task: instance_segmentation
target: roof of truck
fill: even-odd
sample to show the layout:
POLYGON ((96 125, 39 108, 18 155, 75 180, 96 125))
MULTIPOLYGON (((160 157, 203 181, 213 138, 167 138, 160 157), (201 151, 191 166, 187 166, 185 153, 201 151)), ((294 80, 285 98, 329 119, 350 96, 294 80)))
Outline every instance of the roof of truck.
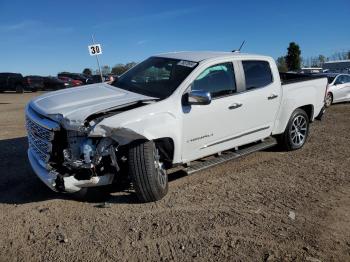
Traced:
MULTIPOLYGON (((214 58, 228 57, 233 56, 250 56, 253 54, 248 54, 237 52, 227 52, 207 51, 179 51, 181 52, 176 52, 164 53, 156 55, 156 57, 163 57, 189 61, 198 62, 214 58)), ((267 56, 254 55, 254 56, 265 57, 267 56)))

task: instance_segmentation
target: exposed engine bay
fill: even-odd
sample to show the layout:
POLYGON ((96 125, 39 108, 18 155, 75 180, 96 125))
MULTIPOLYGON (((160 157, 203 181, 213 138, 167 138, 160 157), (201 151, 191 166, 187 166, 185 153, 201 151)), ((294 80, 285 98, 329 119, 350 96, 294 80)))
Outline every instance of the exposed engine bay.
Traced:
MULTIPOLYGON (((55 135, 56 139, 53 142, 53 152, 50 164, 57 173, 57 177, 55 185, 57 191, 68 192, 74 192, 86 187, 92 187, 112 184, 118 178, 125 177, 126 172, 121 173, 121 169, 126 169, 126 162, 127 160, 125 148, 122 147, 127 141, 113 139, 112 131, 105 128, 112 137, 90 137, 88 136, 93 127, 107 117, 121 113, 125 111, 145 105, 144 101, 139 101, 134 103, 108 111, 99 112, 88 117, 84 122, 84 124, 80 131, 73 131, 62 129, 55 135)), ((120 132, 129 132, 121 129, 120 132)))

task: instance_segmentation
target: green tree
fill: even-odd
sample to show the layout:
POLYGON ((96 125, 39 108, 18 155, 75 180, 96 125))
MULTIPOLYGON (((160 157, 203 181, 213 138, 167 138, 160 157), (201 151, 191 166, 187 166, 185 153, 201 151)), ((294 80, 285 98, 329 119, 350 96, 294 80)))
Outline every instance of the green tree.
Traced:
POLYGON ((279 72, 287 72, 288 70, 285 58, 284 56, 280 56, 282 57, 278 57, 276 61, 279 72))
POLYGON ((107 75, 111 73, 111 69, 110 66, 106 65, 105 65, 103 66, 102 66, 101 70, 103 75, 107 75))
POLYGON ((129 62, 131 63, 127 63, 125 66, 127 69, 128 70, 133 67, 138 63, 135 62, 129 62))
POLYGON ((112 74, 117 75, 118 75, 118 76, 122 74, 127 70, 124 64, 119 64, 115 65, 112 69, 112 74))
POLYGON ((82 73, 85 75, 90 76, 92 75, 92 70, 89 68, 85 68, 82 73))
POLYGON ((299 45, 298 46, 295 42, 291 42, 289 45, 287 54, 286 59, 286 63, 289 71, 295 71, 300 70, 301 66, 301 51, 299 45))
POLYGON ((326 62, 326 57, 323 55, 319 55, 318 58, 318 66, 321 67, 322 67, 325 62, 326 62))

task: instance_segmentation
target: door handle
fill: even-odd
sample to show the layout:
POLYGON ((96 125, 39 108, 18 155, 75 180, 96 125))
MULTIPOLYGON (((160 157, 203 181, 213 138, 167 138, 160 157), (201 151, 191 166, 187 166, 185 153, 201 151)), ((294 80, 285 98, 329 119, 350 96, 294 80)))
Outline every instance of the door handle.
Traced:
POLYGON ((242 104, 240 103, 235 103, 230 106, 229 107, 230 110, 238 108, 242 106, 242 104))
POLYGON ((268 100, 270 100, 274 99, 278 97, 279 96, 275 94, 271 94, 273 95, 268 96, 268 100))

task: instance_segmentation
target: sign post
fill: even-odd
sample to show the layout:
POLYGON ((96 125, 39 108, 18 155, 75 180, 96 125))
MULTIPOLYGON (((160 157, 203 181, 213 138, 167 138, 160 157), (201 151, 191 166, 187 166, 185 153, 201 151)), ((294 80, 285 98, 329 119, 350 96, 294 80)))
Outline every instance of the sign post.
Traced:
POLYGON ((92 35, 92 45, 90 45, 88 46, 89 52, 91 56, 95 56, 96 58, 97 64, 101 79, 102 84, 104 81, 98 57, 102 52, 101 44, 95 44, 94 35, 92 35))

